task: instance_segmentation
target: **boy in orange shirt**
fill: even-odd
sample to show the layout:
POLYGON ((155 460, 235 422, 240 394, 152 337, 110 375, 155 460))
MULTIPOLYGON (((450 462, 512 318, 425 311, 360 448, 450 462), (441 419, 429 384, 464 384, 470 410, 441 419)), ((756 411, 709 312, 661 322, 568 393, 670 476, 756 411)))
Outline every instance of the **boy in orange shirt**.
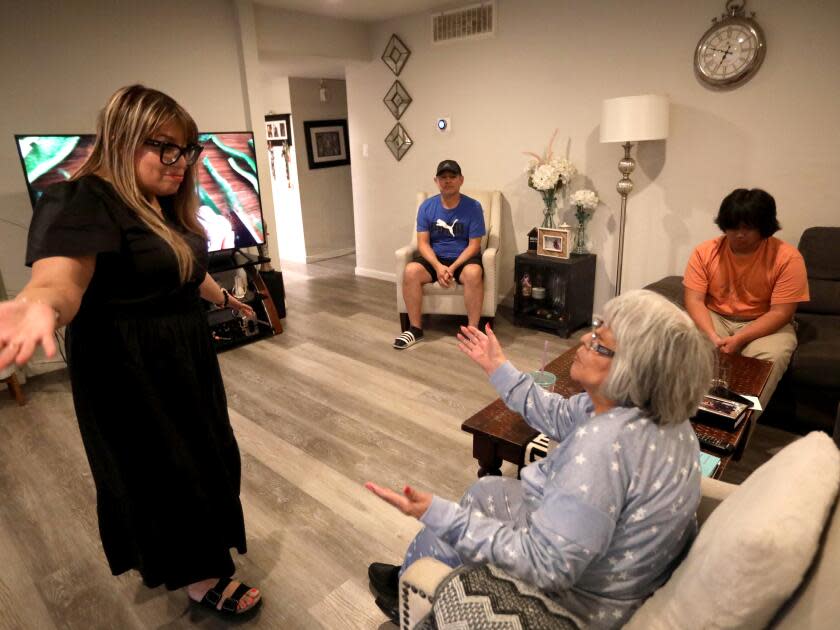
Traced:
POLYGON ((776 205, 772 196, 760 189, 736 189, 723 200, 715 222, 725 235, 699 244, 690 257, 683 279, 686 309, 697 326, 725 353, 740 353, 746 356, 773 361, 773 367, 760 399, 762 407, 766 405, 787 367, 797 342, 792 320, 798 303, 809 301, 807 275, 804 260, 796 248, 772 236, 780 227, 776 215, 776 205))

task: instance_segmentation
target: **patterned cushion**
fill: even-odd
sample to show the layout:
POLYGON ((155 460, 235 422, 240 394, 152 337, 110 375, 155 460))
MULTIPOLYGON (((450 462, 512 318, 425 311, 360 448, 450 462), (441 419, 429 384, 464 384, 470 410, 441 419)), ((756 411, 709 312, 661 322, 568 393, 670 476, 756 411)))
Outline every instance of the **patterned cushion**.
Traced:
POLYGON ((496 567, 489 565, 463 566, 451 572, 438 587, 434 595, 432 612, 420 621, 416 630, 578 630, 584 625, 570 613, 535 588, 511 577, 496 567))
POLYGON ((524 458, 524 465, 526 466, 534 462, 539 459, 544 459, 551 448, 551 441, 549 437, 541 433, 531 441, 526 447, 524 458))

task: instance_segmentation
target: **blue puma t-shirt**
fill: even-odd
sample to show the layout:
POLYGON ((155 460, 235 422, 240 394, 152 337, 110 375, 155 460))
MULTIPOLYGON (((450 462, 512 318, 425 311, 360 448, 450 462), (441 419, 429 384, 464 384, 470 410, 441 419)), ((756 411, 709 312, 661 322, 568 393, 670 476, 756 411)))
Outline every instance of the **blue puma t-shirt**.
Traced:
POLYGON ((476 200, 462 194, 458 205, 449 211, 442 206, 440 194, 427 199, 419 207, 417 218, 417 232, 430 232, 430 244, 438 259, 456 259, 468 245, 470 239, 484 236, 486 232, 481 204, 476 200))

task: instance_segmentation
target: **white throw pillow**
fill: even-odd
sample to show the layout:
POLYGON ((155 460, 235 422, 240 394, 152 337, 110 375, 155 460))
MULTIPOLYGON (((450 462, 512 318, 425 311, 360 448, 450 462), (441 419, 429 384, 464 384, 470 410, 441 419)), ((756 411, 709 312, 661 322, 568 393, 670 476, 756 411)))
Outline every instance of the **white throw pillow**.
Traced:
POLYGON ((632 617, 626 628, 651 629, 763 628, 799 585, 816 552, 820 536, 840 486, 840 451, 825 433, 814 432, 786 447, 755 471, 714 510, 702 527, 687 556, 668 581, 632 617))

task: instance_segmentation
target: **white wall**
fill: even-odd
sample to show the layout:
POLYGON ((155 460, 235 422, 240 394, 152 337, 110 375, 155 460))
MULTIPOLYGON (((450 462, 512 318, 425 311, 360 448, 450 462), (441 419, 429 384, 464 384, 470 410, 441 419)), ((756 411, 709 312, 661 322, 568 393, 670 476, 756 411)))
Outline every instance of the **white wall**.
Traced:
POLYGON ((279 113, 292 112, 294 147, 297 177, 298 190, 276 192, 280 255, 284 260, 311 261, 352 252, 354 247, 353 209, 349 166, 309 170, 302 122, 308 120, 347 118, 346 90, 344 82, 345 64, 353 59, 368 62, 371 58, 370 39, 371 27, 365 23, 304 14, 255 4, 260 64, 262 68, 264 101, 267 108, 279 113), (320 79, 325 79, 331 97, 326 104, 319 101, 320 79))
POLYGON ((288 77, 264 77, 262 85, 264 106, 267 108, 266 114, 271 113, 285 114, 291 112, 291 99, 289 89, 289 82, 288 77))
POLYGON ((310 169, 308 163, 304 122, 309 121, 341 119, 347 119, 346 82, 339 80, 324 80, 328 96, 327 102, 320 102, 320 79, 289 78, 289 86, 300 192, 300 200, 307 261, 311 261, 346 254, 354 250, 353 198, 350 165, 326 168, 310 169))
POLYGON ((262 61, 270 60, 274 57, 284 59, 290 56, 299 57, 325 57, 367 60, 371 59, 370 38, 371 27, 366 23, 316 16, 264 6, 258 4, 254 6, 257 26, 257 43, 262 61))
MULTIPOLYGON (((301 210, 296 154, 298 140, 295 136, 294 129, 291 129, 292 146, 288 148, 292 156, 289 161, 287 178, 283 152, 280 148, 274 148, 275 172, 271 185, 279 256, 281 260, 300 262, 306 262, 306 247, 301 210)), ((288 77, 277 77, 261 63, 263 74, 262 94, 266 114, 291 114, 291 101, 288 77)))
MULTIPOLYGON (((795 244, 808 225, 840 225, 840 189, 832 184, 840 135, 836 104, 840 98, 840 74, 834 69, 840 59, 840 2, 787 3, 769 0, 749 2, 766 33, 769 47, 763 67, 749 83, 731 92, 714 92, 697 83, 692 70, 693 49, 712 18, 723 11, 721 0, 699 0, 690 6, 668 0, 632 3, 615 0, 587 3, 498 0, 498 33, 495 38, 431 46, 428 13, 380 24, 373 30, 373 61, 347 66, 358 267, 380 273, 394 273, 393 250, 406 242, 414 221, 414 191, 433 190, 433 167, 447 156, 461 161, 468 187, 503 190, 502 290, 511 290, 514 255, 526 248, 526 233, 541 220, 540 196, 526 186, 524 151, 542 152, 554 128, 560 129, 554 150, 566 153, 586 176, 572 185, 594 187, 606 203, 597 209, 589 228, 591 248, 597 253, 596 309, 613 294, 618 228, 617 162, 623 153, 619 145, 601 145, 597 139, 603 98, 656 92, 668 93, 672 101, 670 138, 665 142, 638 146, 635 187, 628 204, 623 290, 639 287, 669 273, 681 273, 693 245, 718 233, 712 221, 722 197, 736 187, 764 187, 776 197, 783 229, 779 236, 795 244), (396 32, 412 52, 399 78, 414 100, 401 120, 416 144, 398 164, 382 141, 395 122, 381 100, 395 78, 379 58, 391 34, 396 32), (432 126, 437 115, 451 115, 453 132, 442 136, 432 126), (370 146, 369 158, 361 156, 364 143, 370 146)), ((573 212, 566 208, 565 219, 573 224, 573 212)))
POLYGON ((31 209, 22 170, 12 139, 12 133, 94 132, 96 114, 116 88, 137 81, 171 94, 194 116, 200 129, 245 129, 248 117, 240 68, 239 35, 235 10, 230 0, 104 0, 72 3, 41 0, 15 3, 14 16, 7 7, 0 22, 0 88, 0 267, 10 294, 20 291, 30 275, 23 262, 31 209))

